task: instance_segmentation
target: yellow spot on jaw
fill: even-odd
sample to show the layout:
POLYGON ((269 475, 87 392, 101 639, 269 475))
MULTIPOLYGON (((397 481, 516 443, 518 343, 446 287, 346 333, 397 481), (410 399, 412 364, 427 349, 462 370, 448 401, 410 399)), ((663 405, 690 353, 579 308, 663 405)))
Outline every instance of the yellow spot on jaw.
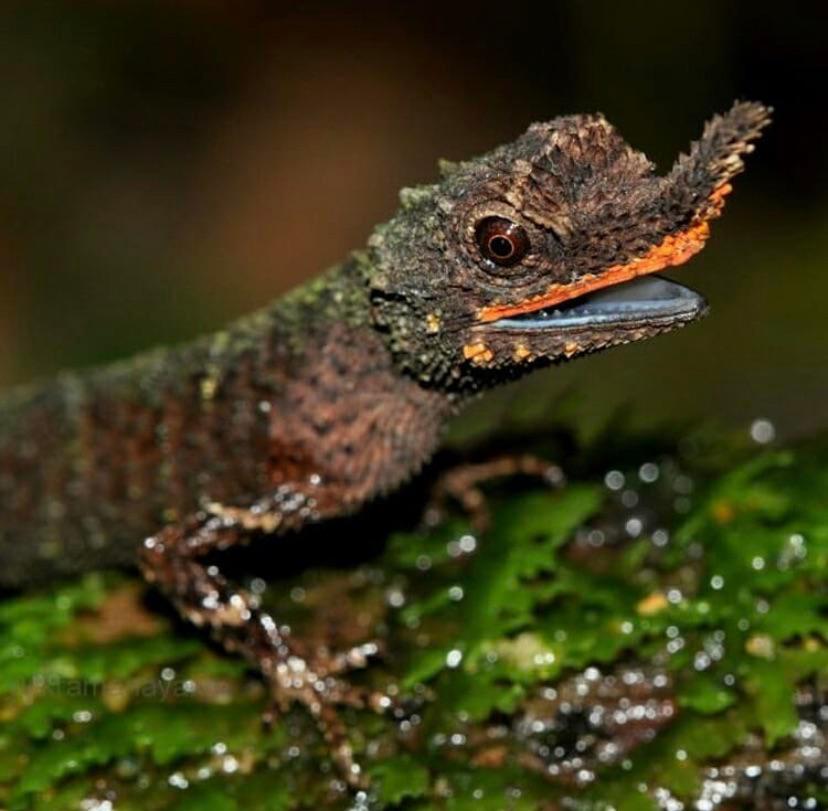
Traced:
POLYGON ((523 343, 518 343, 514 349, 513 356, 515 360, 519 362, 525 360, 531 356, 531 352, 523 343))
POLYGON ((579 345, 575 342, 567 342, 564 347, 564 355, 568 358, 577 353, 579 349, 579 345))
POLYGON ((466 359, 476 364, 481 365, 485 364, 491 361, 493 357, 493 353, 482 341, 474 344, 468 344, 463 347, 463 354, 466 359))
POLYGON ((426 331, 430 334, 435 334, 440 331, 441 323, 441 317, 436 313, 429 313, 426 317, 426 331))

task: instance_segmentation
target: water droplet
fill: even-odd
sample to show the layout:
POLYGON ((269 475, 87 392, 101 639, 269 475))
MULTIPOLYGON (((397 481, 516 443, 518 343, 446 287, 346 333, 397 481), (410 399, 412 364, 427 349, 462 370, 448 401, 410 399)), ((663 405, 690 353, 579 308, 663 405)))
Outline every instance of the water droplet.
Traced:
POLYGON ((653 483, 658 479, 660 471, 658 465, 652 462, 648 462, 641 465, 639 469, 639 477, 642 482, 647 483, 653 483))
POLYGON ((765 418, 757 418, 752 423, 750 427, 750 436, 757 444, 767 444, 771 442, 775 439, 776 433, 775 427, 771 421, 765 418))
POLYGON ((621 490, 624 486, 625 482, 624 474, 620 471, 616 470, 611 470, 605 475, 604 480, 605 486, 609 489, 615 491, 621 490))

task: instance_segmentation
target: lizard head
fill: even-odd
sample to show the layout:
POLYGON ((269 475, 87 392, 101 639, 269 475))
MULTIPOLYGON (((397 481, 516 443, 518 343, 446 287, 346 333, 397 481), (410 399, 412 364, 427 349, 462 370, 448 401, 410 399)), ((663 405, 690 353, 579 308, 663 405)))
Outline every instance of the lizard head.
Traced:
POLYGON ((633 149, 601 115, 574 115, 532 125, 520 138, 479 158, 442 167, 443 180, 438 184, 403 190, 399 213, 371 237, 366 268, 376 322, 388 335, 393 352, 409 370, 425 380, 456 382, 458 387, 476 387, 544 365, 670 331, 704 316, 707 304, 699 294, 652 273, 686 261, 703 248, 710 231, 710 221, 720 214, 733 177, 743 169, 742 157, 769 121, 770 110, 759 103, 740 102, 707 123, 701 138, 661 177, 644 154, 633 149))

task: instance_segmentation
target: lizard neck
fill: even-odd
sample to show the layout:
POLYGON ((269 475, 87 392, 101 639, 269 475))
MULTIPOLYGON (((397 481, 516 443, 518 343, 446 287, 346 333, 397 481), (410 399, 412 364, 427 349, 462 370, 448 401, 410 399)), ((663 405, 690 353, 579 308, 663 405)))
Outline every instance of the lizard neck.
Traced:
POLYGON ((270 338, 274 346, 289 346, 286 371, 279 383, 278 403, 273 407, 270 435, 278 451, 271 475, 277 483, 318 472, 343 483, 343 500, 354 506, 398 486, 417 472, 433 453, 441 437, 443 426, 458 407, 457 397, 418 378, 396 359, 388 332, 374 319, 365 255, 357 254, 345 263, 272 305, 269 316, 276 327, 270 338), (293 459, 298 463, 288 469, 278 460, 293 459))

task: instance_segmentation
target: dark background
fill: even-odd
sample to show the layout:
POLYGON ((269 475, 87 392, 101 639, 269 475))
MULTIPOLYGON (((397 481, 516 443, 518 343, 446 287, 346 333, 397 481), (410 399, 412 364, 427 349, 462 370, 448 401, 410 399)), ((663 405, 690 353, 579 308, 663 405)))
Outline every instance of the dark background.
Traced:
POLYGON ((726 109, 735 97, 760 99, 776 107, 775 124, 758 146, 705 253, 674 275, 709 296, 711 318, 680 333, 546 372, 494 399, 493 409, 531 398, 536 410, 571 388, 585 426, 627 402, 636 421, 712 418, 745 428, 757 416, 770 417, 785 434, 800 434, 828 425, 828 232, 828 114, 825 105, 828 15, 825 3, 744 3, 701 0, 685 3, 548 2, 537 8, 519 3, 451 3, 77 2, 4 2, 0 26, 0 385, 14 384, 70 366, 106 361, 152 345, 184 339, 253 309, 361 246, 373 225, 392 214, 400 186, 433 180, 437 158, 463 159, 518 135, 531 121, 599 109, 665 170, 712 113, 726 109))

